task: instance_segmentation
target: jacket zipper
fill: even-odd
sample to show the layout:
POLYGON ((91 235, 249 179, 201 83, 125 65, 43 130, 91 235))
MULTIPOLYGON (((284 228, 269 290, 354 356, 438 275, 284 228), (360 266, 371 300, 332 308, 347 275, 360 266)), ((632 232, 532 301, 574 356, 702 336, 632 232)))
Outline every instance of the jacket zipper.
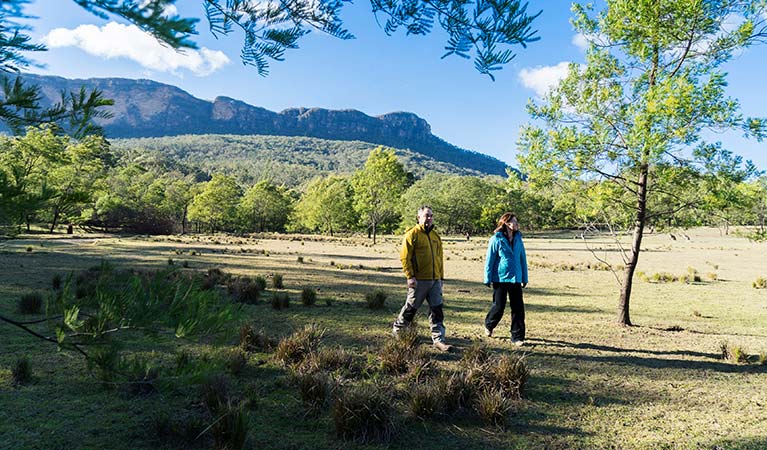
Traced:
POLYGON ((427 237, 429 241, 430 250, 431 254, 432 262, 432 280, 435 280, 436 275, 435 262, 434 254, 431 240, 430 233, 427 232, 427 237))

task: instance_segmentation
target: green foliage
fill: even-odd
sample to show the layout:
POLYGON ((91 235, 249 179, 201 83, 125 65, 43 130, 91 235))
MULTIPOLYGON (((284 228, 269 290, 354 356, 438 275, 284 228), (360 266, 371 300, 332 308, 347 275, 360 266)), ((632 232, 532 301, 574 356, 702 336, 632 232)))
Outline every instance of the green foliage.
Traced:
POLYGON ((387 149, 380 147, 370 153, 363 169, 356 172, 351 180, 354 193, 354 209, 362 217, 371 234, 375 245, 378 228, 381 224, 398 219, 397 214, 399 200, 406 187, 407 179, 403 165, 399 162, 393 149, 387 149))
POLYGON ((391 399, 387 394, 385 390, 380 387, 374 385, 339 389, 333 403, 331 414, 337 436, 345 440, 351 440, 363 443, 374 442, 387 442, 391 440, 396 430, 394 418, 395 412, 391 399))
POLYGON ((243 228, 249 231, 259 232, 266 231, 284 231, 292 208, 292 199, 285 189, 279 188, 266 180, 262 180, 251 187, 245 192, 239 205, 239 210, 243 228))
POLYGON ((380 289, 376 289, 365 294, 365 300, 368 308, 373 309, 381 309, 385 306, 385 302, 387 297, 387 293, 380 289))
POLYGON ((316 178, 310 181, 295 210, 295 220, 297 227, 327 233, 333 236, 334 232, 349 230, 354 224, 356 219, 353 208, 353 190, 348 178, 337 176, 331 176, 323 178, 316 178))
POLYGON ((29 292, 31 293, 26 293, 21 296, 18 303, 18 309, 19 313, 24 314, 38 314, 41 312, 43 303, 43 295, 38 292, 29 292))
MULTIPOLYGON (((540 103, 532 102, 528 108, 531 118, 544 125, 526 125, 520 132, 520 162, 533 183, 539 186, 551 185, 558 179, 585 181, 601 189, 590 194, 610 205, 603 212, 627 224, 636 223, 631 258, 637 259, 647 217, 670 215, 692 205, 689 195, 675 196, 674 181, 693 182, 690 171, 700 166, 710 188, 686 192, 697 194, 711 193, 715 199, 724 199, 734 181, 743 180, 755 173, 754 168, 715 143, 704 142, 704 130, 736 129, 760 139, 764 133, 764 126, 753 128, 751 119, 740 116, 738 102, 725 96, 726 76, 719 68, 737 51, 761 39, 753 24, 760 21, 765 5, 752 6, 741 3, 716 4, 684 1, 660 5, 652 2, 640 3, 622 0, 608 3, 605 11, 593 15, 592 5, 575 5, 573 23, 576 29, 591 40, 584 67, 571 63, 568 75, 540 103), (736 15, 740 24, 734 27, 722 25, 736 15), (679 51, 692 48, 696 51, 679 51)), ((618 321, 630 325, 629 307, 630 290, 622 290, 618 321)), ((632 276, 634 267, 630 266, 624 277, 632 276)))
POLYGON ((241 188, 232 177, 221 175, 214 175, 210 182, 205 183, 201 191, 194 198, 189 207, 189 220, 198 222, 203 228, 211 232, 220 231, 229 231, 234 230, 236 224, 237 210, 242 194, 241 188))

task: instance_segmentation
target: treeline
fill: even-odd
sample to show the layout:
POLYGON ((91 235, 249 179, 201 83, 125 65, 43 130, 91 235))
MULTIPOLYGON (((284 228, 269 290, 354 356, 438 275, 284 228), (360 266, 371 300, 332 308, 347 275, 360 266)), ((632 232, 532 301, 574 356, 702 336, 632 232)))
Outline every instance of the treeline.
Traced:
MULTIPOLYGON (((58 133, 54 125, 30 128, 24 136, 0 137, 0 222, 6 232, 18 232, 40 223, 52 232, 64 224, 95 230, 158 234, 200 232, 310 232, 327 233, 366 232, 375 240, 376 234, 399 231, 415 223, 415 210, 424 203, 433 207, 438 228, 446 233, 486 233, 493 229, 496 218, 506 211, 516 212, 526 229, 562 229, 594 224, 619 230, 633 227, 632 211, 611 184, 598 181, 558 182, 555 177, 545 186, 532 186, 512 172, 508 178, 467 176, 431 172, 419 177, 407 172, 394 150, 379 147, 370 152, 363 167, 344 175, 318 175, 306 182, 297 185, 277 184, 269 179, 252 180, 214 171, 210 172, 156 153, 123 151, 115 154, 108 141, 98 135, 77 139, 58 133)), ((658 177, 656 202, 648 206, 648 225, 657 228, 709 225, 756 225, 763 233, 767 203, 767 177, 736 181, 703 175, 686 168, 662 167, 658 177)))

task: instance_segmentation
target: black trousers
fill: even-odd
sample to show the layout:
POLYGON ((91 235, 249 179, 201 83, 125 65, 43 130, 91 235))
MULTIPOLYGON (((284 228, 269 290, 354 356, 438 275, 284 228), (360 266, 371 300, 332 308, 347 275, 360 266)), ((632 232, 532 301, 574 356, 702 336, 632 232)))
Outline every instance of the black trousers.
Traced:
POLYGON ((519 341, 525 339, 525 319, 523 297, 521 283, 493 283, 493 302, 491 307, 485 318, 485 327, 490 330, 494 330, 502 318, 505 310, 507 297, 508 297, 511 310, 511 337, 512 341, 519 341))

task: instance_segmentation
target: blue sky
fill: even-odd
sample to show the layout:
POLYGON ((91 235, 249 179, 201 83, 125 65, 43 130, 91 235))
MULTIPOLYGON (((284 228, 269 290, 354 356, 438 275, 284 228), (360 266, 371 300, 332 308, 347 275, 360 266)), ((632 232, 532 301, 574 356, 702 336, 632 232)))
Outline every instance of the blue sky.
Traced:
MULTIPOLYGON (((565 61, 583 62, 583 51, 574 41, 575 34, 569 23, 571 1, 555 0, 530 2, 529 11, 544 10, 534 24, 541 39, 525 48, 516 47, 517 57, 497 73, 495 82, 475 71, 473 61, 455 57, 441 58, 446 36, 438 29, 428 36, 406 36, 401 32, 388 38, 376 23, 367 0, 346 6, 342 14, 347 28, 356 36, 356 40, 344 41, 314 32, 300 40, 300 49, 287 52, 285 61, 270 63, 270 75, 262 78, 253 67, 242 66, 239 57, 241 36, 234 34, 217 40, 208 31, 204 18, 198 25, 198 51, 178 56, 134 32, 116 17, 104 20, 90 14, 69 0, 35 0, 25 10, 38 18, 29 22, 34 28, 30 35, 49 44, 49 52, 30 55, 44 66, 30 71, 70 78, 110 77, 146 78, 178 86, 197 97, 211 100, 220 94, 275 111, 293 107, 318 107, 334 109, 356 109, 372 116, 399 110, 413 112, 430 122, 433 133, 453 144, 490 155, 516 166, 515 144, 520 126, 528 121, 525 104, 563 70, 565 61)), ((729 94, 739 99, 745 115, 766 116, 767 92, 763 87, 761 67, 767 58, 767 45, 748 50, 723 68, 729 73, 729 94)), ((767 169, 767 145, 729 134, 720 137, 727 147, 755 163, 761 169, 767 169)), ((178 13, 185 17, 203 17, 202 0, 178 1, 178 13)))

